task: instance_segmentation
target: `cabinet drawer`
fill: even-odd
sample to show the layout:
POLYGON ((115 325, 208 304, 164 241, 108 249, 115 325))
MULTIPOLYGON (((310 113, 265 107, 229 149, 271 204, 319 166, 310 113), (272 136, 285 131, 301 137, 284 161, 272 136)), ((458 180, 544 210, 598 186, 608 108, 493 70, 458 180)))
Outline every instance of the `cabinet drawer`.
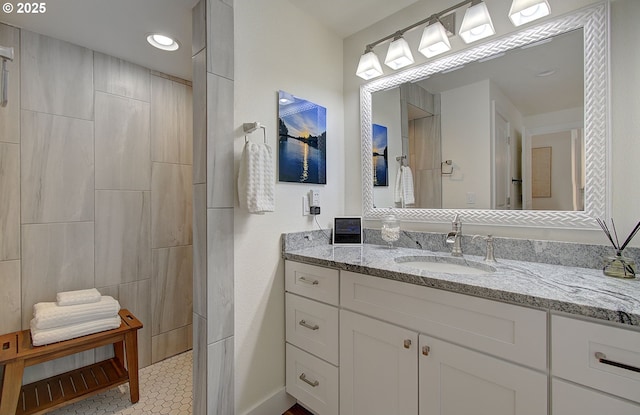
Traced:
POLYGON ((339 376, 338 368, 287 343, 286 348, 286 392, 293 396, 318 415, 338 415, 338 394, 339 386, 338 382, 339 376))
POLYGON ((546 312, 415 285, 343 271, 340 276, 341 282, 341 307, 356 311, 443 339, 541 370, 547 370, 547 319, 546 312))
POLYGON ((339 301, 339 274, 338 270, 331 269, 290 261, 285 261, 285 287, 287 291, 296 293, 300 295, 337 306, 339 301))
POLYGON ((555 415, 620 415, 635 415, 640 414, 640 406, 593 390, 589 390, 585 388, 556 379, 552 380, 552 414, 555 415))
POLYGON ((286 341, 333 364, 338 365, 339 346, 338 337, 338 328, 339 314, 337 308, 286 292, 286 341))
POLYGON ((554 315, 552 319, 552 360, 551 369, 553 375, 604 391, 640 403, 640 332, 554 315))

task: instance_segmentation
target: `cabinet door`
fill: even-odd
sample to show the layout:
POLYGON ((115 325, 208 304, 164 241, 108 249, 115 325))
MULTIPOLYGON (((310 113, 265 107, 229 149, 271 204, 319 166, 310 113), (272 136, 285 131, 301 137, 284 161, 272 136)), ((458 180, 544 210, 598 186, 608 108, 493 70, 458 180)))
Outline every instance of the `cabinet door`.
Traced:
POLYGON ((547 394, 547 375, 477 352, 439 340, 421 335, 419 360, 420 386, 419 397, 420 415, 459 415, 463 414, 486 415, 539 415, 548 413, 547 394))
POLYGON ((610 396, 591 389, 588 389, 553 378, 552 385, 552 415, 604 415, 636 415, 640 414, 640 406, 627 401, 610 396))
POLYGON ((377 320, 343 310, 340 314, 340 415, 347 415, 418 415, 418 394, 417 333, 377 320))

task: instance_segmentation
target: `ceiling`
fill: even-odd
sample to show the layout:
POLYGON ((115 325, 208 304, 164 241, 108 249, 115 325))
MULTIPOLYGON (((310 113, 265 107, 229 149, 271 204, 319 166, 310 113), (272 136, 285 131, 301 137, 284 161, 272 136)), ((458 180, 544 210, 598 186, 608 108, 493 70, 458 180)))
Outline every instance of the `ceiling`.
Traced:
MULTIPOLYGON (((199 0, 51 0, 46 3, 47 9, 44 14, 34 14, 0 13, 0 21, 28 30, 66 41, 185 79, 191 79, 191 9, 199 0), (182 44, 179 50, 172 52, 160 51, 147 44, 145 35, 151 32, 160 32, 174 36, 182 44)), ((417 1, 413 0, 288 0, 294 5, 318 19, 341 37, 346 37, 417 1)))

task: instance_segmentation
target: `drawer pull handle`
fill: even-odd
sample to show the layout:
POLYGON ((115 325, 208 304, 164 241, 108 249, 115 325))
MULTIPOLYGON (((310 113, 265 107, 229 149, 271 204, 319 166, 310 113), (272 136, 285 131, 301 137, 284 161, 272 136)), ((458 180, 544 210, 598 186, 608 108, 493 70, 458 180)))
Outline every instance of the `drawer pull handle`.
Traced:
POLYGON ((314 331, 319 329, 319 325, 312 325, 308 324, 305 320, 301 320, 299 323, 299 325, 300 325, 311 330, 315 330, 314 331))
POLYGON ((422 350, 422 354, 425 356, 429 356, 430 352, 430 347, 428 346, 423 346, 422 350))
POLYGON ((312 285, 318 285, 319 283, 319 281, 317 280, 310 280, 304 277, 300 277, 299 280, 301 282, 312 285))
POLYGON ((307 379, 305 373, 302 373, 299 378, 301 380, 313 387, 317 387, 319 384, 319 382, 317 380, 311 381, 307 379))
POLYGON ((405 339, 404 342, 404 347, 405 349, 409 349, 411 347, 412 341, 409 339, 405 339))
POLYGON ((600 363, 609 365, 636 372, 640 373, 640 368, 622 363, 613 361, 607 359, 605 354, 601 352, 596 352, 595 355, 596 358, 600 363))

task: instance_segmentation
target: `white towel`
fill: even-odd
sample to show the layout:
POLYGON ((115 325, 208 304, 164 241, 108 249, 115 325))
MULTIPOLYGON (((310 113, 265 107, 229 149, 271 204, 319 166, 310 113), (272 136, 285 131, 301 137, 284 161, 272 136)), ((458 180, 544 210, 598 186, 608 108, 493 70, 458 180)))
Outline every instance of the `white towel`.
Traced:
POLYGON ((266 144, 258 144, 248 141, 245 145, 241 161, 238 182, 238 191, 240 206, 247 208, 250 213, 256 213, 261 214, 267 212, 273 212, 275 209, 275 188, 272 149, 266 144))
POLYGON ((33 308, 33 315, 32 326, 38 329, 49 329, 93 321, 117 316, 120 309, 120 305, 118 301, 109 296, 103 296, 99 302, 86 304, 67 306, 59 306, 53 302, 43 302, 35 304, 33 308))
POLYGON ((35 319, 31 319, 31 336, 33 345, 37 346, 54 343, 79 337, 107 330, 118 328, 121 323, 121 318, 119 316, 97 320, 50 329, 39 329, 35 327, 35 319))
POLYGON ((94 303, 100 301, 101 295, 99 291, 95 288, 80 290, 61 292, 57 293, 56 300, 58 306, 66 306, 82 304, 94 303))
POLYGON ((394 194, 394 203, 403 203, 404 201, 404 206, 412 205, 415 204, 413 177, 410 167, 406 166, 400 166, 397 175, 396 180, 396 184, 394 194))

